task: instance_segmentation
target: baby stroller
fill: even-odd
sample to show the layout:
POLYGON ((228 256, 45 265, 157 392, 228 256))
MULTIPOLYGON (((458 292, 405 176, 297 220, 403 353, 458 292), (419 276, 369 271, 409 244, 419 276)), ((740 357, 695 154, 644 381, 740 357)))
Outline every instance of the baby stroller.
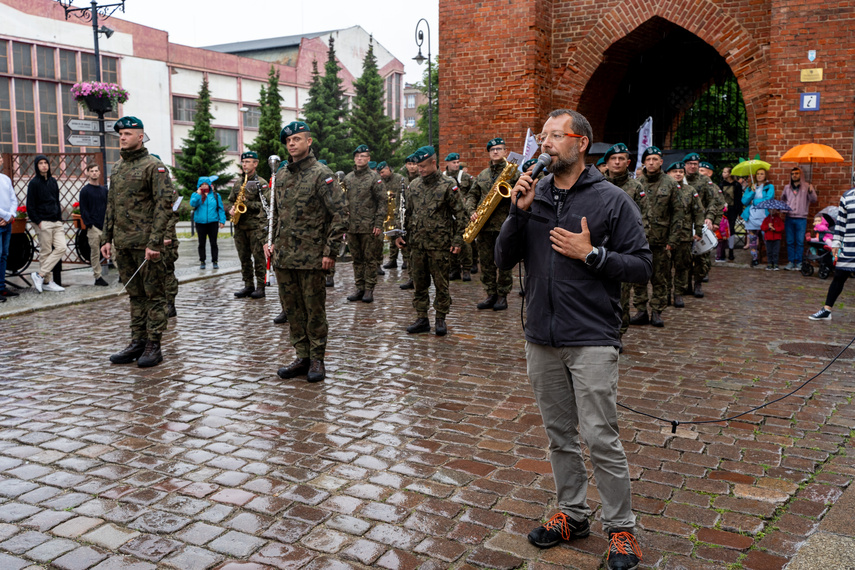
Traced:
POLYGON ((810 276, 814 273, 814 268, 811 262, 816 262, 818 266, 818 277, 821 279, 826 279, 834 272, 834 262, 831 247, 831 237, 835 223, 835 218, 823 212, 822 217, 825 224, 817 225, 813 228, 818 232, 812 239, 807 242, 808 252, 804 259, 800 268, 801 275, 810 276))

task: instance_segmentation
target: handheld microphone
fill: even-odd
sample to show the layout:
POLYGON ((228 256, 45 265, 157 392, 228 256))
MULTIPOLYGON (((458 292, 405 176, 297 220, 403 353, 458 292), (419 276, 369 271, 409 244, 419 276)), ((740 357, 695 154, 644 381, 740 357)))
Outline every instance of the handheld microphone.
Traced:
POLYGON ((546 153, 542 153, 538 158, 537 162, 534 166, 532 170, 531 175, 532 179, 535 179, 543 169, 548 167, 551 163, 551 155, 546 153))

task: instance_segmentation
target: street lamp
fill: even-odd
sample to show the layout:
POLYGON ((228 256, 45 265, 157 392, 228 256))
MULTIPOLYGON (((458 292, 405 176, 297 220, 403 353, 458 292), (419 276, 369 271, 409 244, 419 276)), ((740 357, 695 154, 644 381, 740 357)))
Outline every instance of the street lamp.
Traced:
MULTIPOLYGON (((99 42, 99 34, 103 33, 109 39, 115 31, 105 26, 99 27, 98 22, 99 13, 104 20, 120 9, 123 13, 125 0, 113 4, 99 5, 96 0, 92 0, 89 8, 72 8, 73 0, 57 0, 64 9, 66 21, 71 13, 82 20, 91 20, 92 24, 94 40, 94 51, 96 78, 98 82, 102 82, 99 42)), ((106 178, 107 169, 104 120, 104 111, 96 111, 99 118, 100 131, 99 135, 102 160, 102 169, 106 178)))
POLYGON ((420 66, 427 58, 428 66, 428 94, 429 104, 428 108, 429 130, 429 145, 433 145, 432 130, 432 75, 431 71, 432 63, 430 48, 430 30, 428 21, 422 17, 417 24, 416 29, 416 43, 418 47, 418 55, 413 58, 420 66), (421 49, 424 39, 423 31, 418 28, 424 22, 427 32, 427 47, 428 55, 426 59, 423 55, 421 49))

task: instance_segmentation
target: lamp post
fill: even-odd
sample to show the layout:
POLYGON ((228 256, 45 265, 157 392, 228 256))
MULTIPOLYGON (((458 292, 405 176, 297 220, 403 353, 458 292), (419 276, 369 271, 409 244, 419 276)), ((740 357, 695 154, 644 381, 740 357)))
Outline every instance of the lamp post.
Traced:
POLYGON ((422 54, 421 47, 424 41, 424 33, 419 28, 423 21, 427 30, 427 48, 428 54, 427 58, 428 66, 428 94, 429 104, 428 108, 429 130, 429 145, 433 145, 432 130, 432 62, 430 48, 430 29, 428 21, 424 17, 417 22, 416 30, 416 43, 418 47, 418 55, 413 58, 420 66, 426 59, 422 54))
MULTIPOLYGON (((72 8, 73 0, 57 0, 64 9, 66 21, 71 13, 82 20, 91 20, 93 29, 96 82, 102 82, 99 42, 99 36, 102 32, 109 39, 115 31, 105 26, 99 28, 98 21, 99 14, 105 19, 110 17, 117 10, 124 12, 124 6, 125 0, 122 0, 118 3, 99 6, 96 0, 92 0, 89 8, 72 8)), ((99 127, 100 149, 102 160, 102 168, 106 184, 107 169, 104 118, 105 111, 98 110, 99 127)))

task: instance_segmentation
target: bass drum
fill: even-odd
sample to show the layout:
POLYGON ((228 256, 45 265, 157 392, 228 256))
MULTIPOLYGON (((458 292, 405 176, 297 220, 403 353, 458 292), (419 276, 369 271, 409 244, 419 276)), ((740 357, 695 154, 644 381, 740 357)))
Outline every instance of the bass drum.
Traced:
POLYGON ((34 241, 29 232, 11 234, 9 252, 7 259, 7 274, 23 274, 33 261, 35 250, 34 241))
POLYGON ((84 229, 78 229, 75 236, 75 248, 81 260, 89 263, 91 258, 91 249, 88 240, 88 232, 84 229))

